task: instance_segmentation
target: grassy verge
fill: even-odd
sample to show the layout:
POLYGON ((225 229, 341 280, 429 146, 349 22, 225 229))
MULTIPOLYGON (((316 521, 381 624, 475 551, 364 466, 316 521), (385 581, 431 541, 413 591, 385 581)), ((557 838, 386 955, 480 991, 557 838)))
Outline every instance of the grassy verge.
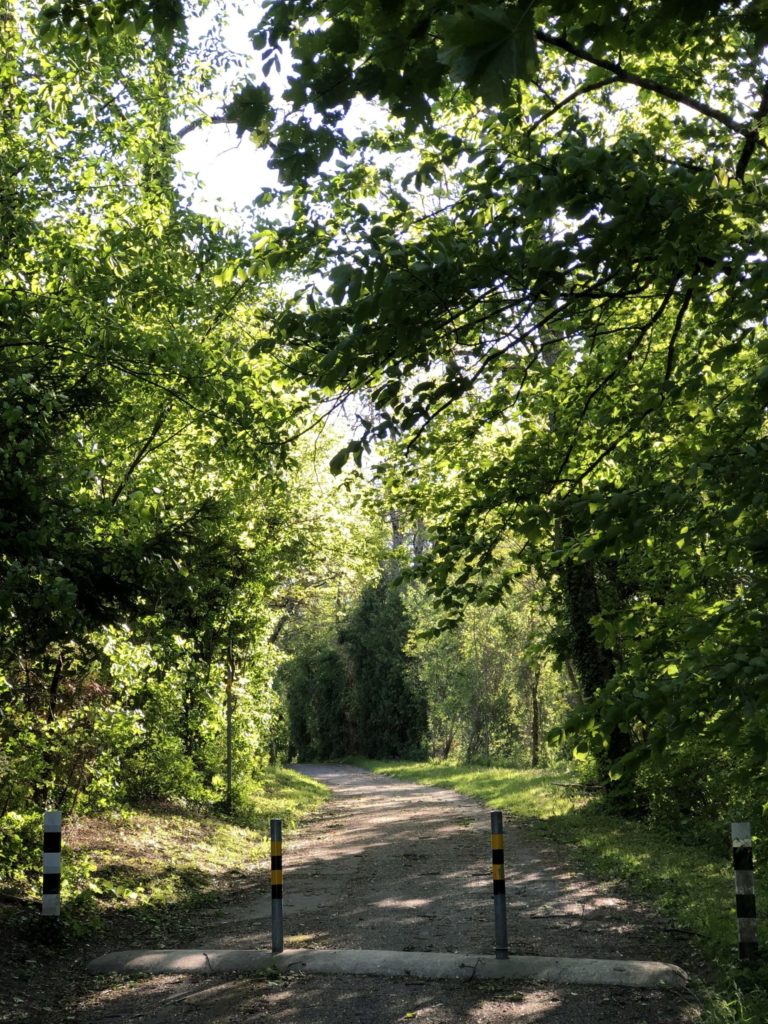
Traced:
POLYGON ((599 796, 588 796, 562 786, 574 780, 561 770, 519 770, 424 763, 396 763, 359 760, 358 764, 378 772, 426 784, 447 786, 525 821, 530 827, 558 843, 567 844, 570 856, 596 877, 621 881, 629 892, 648 901, 661 910, 672 926, 690 933, 693 940, 713 966, 714 989, 705 993, 705 1019, 713 1024, 764 1024, 768 1021, 767 964, 745 969, 738 967, 736 952, 736 930, 729 837, 725 822, 722 850, 714 850, 688 845, 681 836, 652 830, 645 823, 623 819, 607 810, 599 796))
POLYGON ((326 799, 327 789, 311 779, 285 769, 271 769, 240 803, 228 820, 168 805, 139 811, 125 811, 111 818, 80 818, 66 825, 63 831, 62 918, 72 932, 88 932, 99 923, 105 911, 146 909, 156 919, 158 911, 184 903, 199 904, 238 880, 249 876, 268 851, 269 818, 279 817, 288 831, 326 799))
POLYGON ((39 917, 39 878, 30 879, 27 887, 0 888, 0 929, 13 955, 0 963, 0 987, 9 1009, 0 1008, 0 1022, 41 1020, 46 1007, 69 1003, 83 986, 81 962, 102 949, 140 946, 169 946, 185 940, 198 908, 255 884, 268 891, 268 871, 253 872, 268 854, 269 818, 280 817, 288 831, 327 799, 328 789, 310 779, 285 769, 271 769, 228 819, 169 805, 124 811, 109 817, 82 817, 63 822, 62 913, 58 923, 39 917))

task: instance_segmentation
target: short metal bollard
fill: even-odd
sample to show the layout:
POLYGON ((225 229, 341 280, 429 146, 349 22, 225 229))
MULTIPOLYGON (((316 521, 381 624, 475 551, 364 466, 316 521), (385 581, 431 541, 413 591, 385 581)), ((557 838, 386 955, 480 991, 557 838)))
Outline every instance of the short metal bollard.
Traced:
POLYGON ((493 880, 495 924, 495 959, 508 959, 508 945, 506 907, 504 860, 504 842, 503 819, 501 811, 492 811, 491 816, 492 874, 493 880))
POLYGON ((271 819, 270 826, 271 850, 272 927, 272 953, 282 953, 284 946, 283 927, 283 910, 282 906, 283 896, 282 841, 282 824, 281 819, 271 819))
POLYGON ((739 948, 739 955, 742 960, 750 960, 758 957, 758 940, 751 829, 749 822, 738 822, 731 825, 735 882, 737 920, 739 948))
POLYGON ((42 915, 48 917, 60 917, 61 869, 61 841, 62 813, 58 811, 49 811, 44 813, 43 830, 43 877, 42 900, 42 915))

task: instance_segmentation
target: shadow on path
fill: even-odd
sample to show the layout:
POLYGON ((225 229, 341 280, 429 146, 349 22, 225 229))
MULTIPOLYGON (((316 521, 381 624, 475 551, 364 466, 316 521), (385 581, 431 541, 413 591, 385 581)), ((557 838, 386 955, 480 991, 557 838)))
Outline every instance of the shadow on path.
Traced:
MULTIPOLYGON (((285 946, 493 953, 494 938, 488 812, 474 801, 454 792, 383 777, 356 768, 302 765, 295 768, 333 788, 333 800, 284 845, 285 946)), ((680 1024, 698 1019, 688 997, 671 993, 592 988, 569 989, 489 983, 477 984, 355 977, 240 978, 224 982, 220 978, 155 978, 100 994, 83 1007, 83 1024, 119 1019, 143 1020, 151 1024, 182 1019, 190 1024, 264 1020, 324 1024, 364 1021, 368 1024, 413 1020, 423 1024, 517 1020, 555 1024, 613 1024, 617 1016, 628 1024, 680 1024)), ((506 865, 510 953, 678 961, 684 959, 661 929, 660 922, 644 908, 631 905, 609 885, 591 882, 566 866, 562 854, 514 824, 507 824, 506 865)), ((270 949, 269 875, 266 871, 234 901, 202 914, 185 947, 270 949)))

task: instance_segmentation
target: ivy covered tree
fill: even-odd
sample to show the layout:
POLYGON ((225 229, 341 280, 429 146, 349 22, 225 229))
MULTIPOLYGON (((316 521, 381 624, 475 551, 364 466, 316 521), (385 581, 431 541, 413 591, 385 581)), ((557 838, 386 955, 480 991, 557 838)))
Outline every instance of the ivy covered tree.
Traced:
POLYGON ((394 587, 391 574, 385 572, 376 585, 365 589, 339 635, 342 653, 354 680, 353 707, 356 730, 356 746, 359 752, 378 758, 414 756, 422 752, 427 723, 427 703, 409 669, 406 647, 409 625, 401 590, 394 587))
POLYGON ((399 758, 423 754, 427 732, 427 698, 407 646, 412 622, 403 588, 395 586, 396 571, 390 553, 380 566, 372 566, 372 578, 349 597, 345 606, 336 604, 330 616, 318 616, 316 609, 298 617, 286 645, 286 663, 281 667, 279 687, 285 693, 289 716, 292 751, 302 760, 327 760, 354 754, 374 758, 399 758))

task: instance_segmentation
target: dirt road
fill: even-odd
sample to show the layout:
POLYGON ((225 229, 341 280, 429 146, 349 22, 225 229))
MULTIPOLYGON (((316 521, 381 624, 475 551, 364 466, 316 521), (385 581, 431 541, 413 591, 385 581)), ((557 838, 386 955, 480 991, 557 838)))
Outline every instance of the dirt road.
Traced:
MULTIPOLYGON (((333 800, 285 844, 285 947, 355 948, 493 953, 494 938, 488 812, 477 803, 450 791, 389 779, 349 767, 303 766, 299 769, 333 788, 333 800)), ((592 987, 545 988, 534 984, 515 985, 310 976, 263 978, 218 976, 156 977, 109 986, 83 1002, 77 1019, 83 1024, 104 1024, 108 1021, 141 1021, 145 1024, 215 1024, 269 1021, 284 1024, 390 1024, 397 1021, 438 1024, 520 1021, 555 1024, 686 1024, 699 1018, 688 994, 592 987)), ((607 885, 591 882, 567 867, 562 855, 519 827, 507 822, 506 861, 510 953, 661 960, 686 964, 687 952, 646 908, 631 905, 607 885)), ((185 947, 247 947, 269 949, 270 904, 266 871, 231 902, 203 915, 185 947)))

